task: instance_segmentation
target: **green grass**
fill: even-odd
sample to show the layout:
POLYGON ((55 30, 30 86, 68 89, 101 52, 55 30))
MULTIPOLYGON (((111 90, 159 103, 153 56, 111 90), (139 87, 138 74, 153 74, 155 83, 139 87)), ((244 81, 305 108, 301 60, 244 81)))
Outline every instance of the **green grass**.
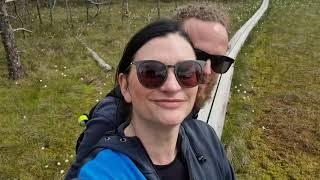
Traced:
POLYGON ((320 179, 320 136, 319 132, 320 126, 320 60, 319 56, 320 48, 320 25, 318 21, 320 17, 319 9, 320 5, 318 1, 314 0, 291 1, 287 0, 271 0, 270 8, 258 26, 253 31, 237 59, 232 88, 232 94, 223 136, 223 140, 227 145, 228 153, 232 160, 239 179, 320 179))
MULTIPOLYGON (((101 70, 85 49, 75 38, 77 34, 108 63, 115 67, 120 57, 126 42, 131 35, 152 19, 157 17, 154 1, 150 0, 144 2, 136 0, 132 0, 129 5, 130 15, 121 22, 120 2, 116 1, 109 13, 108 7, 103 6, 99 16, 86 23, 85 7, 78 5, 72 7, 74 27, 70 27, 66 22, 64 7, 56 6, 54 10, 54 24, 50 25, 47 9, 42 8, 43 23, 40 27, 37 17, 34 3, 30 10, 32 17, 28 19, 27 28, 31 29, 34 33, 26 34, 25 40, 20 32, 16 32, 17 45, 20 51, 22 63, 27 73, 23 79, 16 81, 8 80, 5 56, 0 57, 0 107, 1 123, 0 132, 3 136, 0 141, 0 179, 61 179, 65 173, 60 173, 61 169, 66 171, 74 159, 74 154, 76 139, 82 130, 77 123, 78 116, 84 112, 88 112, 91 108, 100 99, 112 88, 115 70, 108 72, 101 70)), ((231 32, 235 32, 259 6, 259 1, 243 1, 237 2, 230 2, 222 4, 231 17, 231 32)), ((170 3, 161 3, 161 15, 169 15, 173 13, 174 0, 170 3)), ((1 45, 0 54, 4 55, 4 51, 1 45)), ((14 27, 18 27, 17 23, 12 22, 14 27)), ((91 14, 93 14, 93 8, 90 8, 91 14)))

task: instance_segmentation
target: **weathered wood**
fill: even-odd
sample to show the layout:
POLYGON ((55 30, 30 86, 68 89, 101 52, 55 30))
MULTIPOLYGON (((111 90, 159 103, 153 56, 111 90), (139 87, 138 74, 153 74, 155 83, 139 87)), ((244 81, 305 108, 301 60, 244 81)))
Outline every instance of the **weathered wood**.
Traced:
POLYGON ((14 32, 9 21, 9 17, 6 9, 6 5, 4 0, 0 0, 0 28, 2 40, 6 54, 7 64, 8 64, 9 78, 15 80, 23 77, 24 73, 24 72, 20 59, 16 45, 15 41, 14 32))
POLYGON ((12 30, 15 32, 18 31, 23 31, 27 32, 32 33, 32 31, 25 28, 17 28, 12 30))
POLYGON ((112 69, 112 66, 111 66, 104 61, 106 60, 104 60, 92 49, 83 41, 78 37, 75 38, 89 51, 89 52, 95 61, 97 61, 98 65, 104 69, 108 71, 112 69))

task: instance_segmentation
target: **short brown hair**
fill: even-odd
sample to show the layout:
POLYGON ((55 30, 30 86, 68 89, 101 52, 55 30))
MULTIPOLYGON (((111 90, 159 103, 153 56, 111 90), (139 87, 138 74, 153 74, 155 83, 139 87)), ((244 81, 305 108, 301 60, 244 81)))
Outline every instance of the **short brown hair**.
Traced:
POLYGON ((225 27, 227 30, 228 28, 228 20, 227 15, 220 10, 219 9, 215 4, 207 2, 203 2, 201 3, 190 3, 186 5, 184 5, 178 8, 175 17, 178 21, 182 22, 190 18, 196 18, 200 20, 206 21, 210 21, 219 23, 225 27))

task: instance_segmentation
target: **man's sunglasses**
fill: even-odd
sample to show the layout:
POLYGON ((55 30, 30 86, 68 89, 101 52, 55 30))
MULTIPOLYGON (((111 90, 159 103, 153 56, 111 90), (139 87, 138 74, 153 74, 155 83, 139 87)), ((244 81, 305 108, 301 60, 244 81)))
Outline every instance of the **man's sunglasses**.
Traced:
POLYGON ((134 61, 129 65, 135 65, 137 70, 137 76, 140 83, 145 87, 151 89, 158 88, 162 86, 166 80, 168 75, 168 68, 174 68, 174 73, 177 80, 181 87, 187 88, 191 88, 196 86, 203 81, 203 67, 205 63, 200 62, 202 61, 189 60, 180 62, 174 65, 167 65, 159 61, 153 60, 144 60, 140 61, 134 61))
POLYGON ((228 71, 228 70, 232 64, 233 62, 234 64, 234 59, 231 58, 226 56, 220 55, 212 55, 205 52, 201 50, 197 49, 195 49, 195 53, 198 60, 206 61, 206 60, 210 59, 211 63, 211 67, 214 72, 222 74, 228 71))

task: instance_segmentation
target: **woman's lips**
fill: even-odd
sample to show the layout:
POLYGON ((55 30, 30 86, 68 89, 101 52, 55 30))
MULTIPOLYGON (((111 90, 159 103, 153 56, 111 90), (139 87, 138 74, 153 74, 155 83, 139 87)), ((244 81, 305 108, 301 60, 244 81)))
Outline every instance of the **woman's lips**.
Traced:
POLYGON ((157 100, 152 100, 155 104, 163 108, 172 109, 180 107, 185 101, 181 99, 155 99, 157 100))

